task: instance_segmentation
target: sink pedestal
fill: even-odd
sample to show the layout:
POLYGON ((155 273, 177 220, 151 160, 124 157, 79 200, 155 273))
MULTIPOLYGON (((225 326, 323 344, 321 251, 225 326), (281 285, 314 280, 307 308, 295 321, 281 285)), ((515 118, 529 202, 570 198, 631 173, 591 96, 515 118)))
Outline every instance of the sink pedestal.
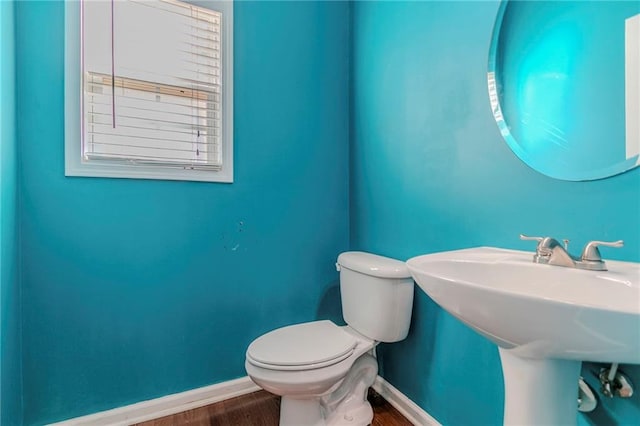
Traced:
POLYGON ((510 350, 499 348, 505 385, 505 398, 504 425, 534 426, 547 425, 577 425, 577 388, 581 367, 581 361, 554 359, 535 359, 519 357, 510 350))

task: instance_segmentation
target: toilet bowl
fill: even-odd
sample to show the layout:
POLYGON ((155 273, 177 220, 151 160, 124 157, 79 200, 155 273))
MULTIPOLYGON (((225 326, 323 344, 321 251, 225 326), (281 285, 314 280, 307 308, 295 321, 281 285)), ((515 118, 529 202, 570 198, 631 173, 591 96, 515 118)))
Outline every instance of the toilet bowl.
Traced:
MULTIPOLYGON (((262 336, 251 344, 247 352, 245 367, 248 374, 256 384, 271 393, 282 396, 280 424, 293 426, 343 424, 365 425, 370 423, 373 415, 366 403, 366 391, 377 377, 377 363, 364 365, 370 379, 362 391, 360 404, 342 405, 340 412, 336 409, 341 402, 322 397, 332 394, 350 372, 364 374, 353 370, 354 363, 373 348, 376 342, 359 335, 347 326, 342 328, 327 320, 299 324, 278 329, 262 336), (334 417, 346 417, 352 421, 344 423, 332 421, 334 417), (286 348, 298 348, 283 357, 286 348), (306 341, 302 344, 296 343, 296 339, 301 338, 306 341), (274 352, 269 352, 269 348, 273 348, 274 352), (348 411, 355 411, 351 416, 348 411)), ((348 394, 343 392, 345 399, 348 394)))
POLYGON ((250 377, 258 386, 281 397, 280 426, 315 426, 366 425, 372 423, 373 411, 367 400, 367 392, 377 376, 378 364, 372 354, 374 347, 381 341, 392 342, 404 339, 408 332, 413 296, 413 282, 404 263, 396 260, 361 252, 347 252, 339 256, 337 266, 340 272, 343 313, 348 326, 339 326, 327 320, 309 322, 282 327, 260 336, 249 345, 246 353, 245 368, 250 377))

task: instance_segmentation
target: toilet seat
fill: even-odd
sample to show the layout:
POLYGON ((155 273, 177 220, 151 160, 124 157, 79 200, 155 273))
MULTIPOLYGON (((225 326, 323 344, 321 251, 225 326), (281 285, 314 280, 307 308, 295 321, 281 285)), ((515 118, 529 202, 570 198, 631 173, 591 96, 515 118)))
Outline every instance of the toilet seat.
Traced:
POLYGON ((338 363, 351 356, 358 342, 356 338, 330 321, 323 320, 284 327, 277 329, 265 334, 252 342, 247 350, 246 358, 248 362, 258 367, 283 371, 294 371, 307 370, 325 367, 338 363))

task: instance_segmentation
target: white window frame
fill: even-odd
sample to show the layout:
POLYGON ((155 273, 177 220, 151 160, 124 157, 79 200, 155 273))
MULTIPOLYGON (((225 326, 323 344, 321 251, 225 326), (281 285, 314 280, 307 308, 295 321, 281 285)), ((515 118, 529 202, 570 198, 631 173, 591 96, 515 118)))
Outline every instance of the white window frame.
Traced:
POLYGON ((179 168, 157 165, 130 164, 121 162, 85 161, 82 157, 82 107, 83 98, 81 52, 81 2, 66 0, 65 6, 65 176, 176 180, 233 183, 233 1, 213 0, 190 1, 184 0, 188 3, 222 13, 222 76, 223 80, 222 93, 222 169, 218 171, 179 168))

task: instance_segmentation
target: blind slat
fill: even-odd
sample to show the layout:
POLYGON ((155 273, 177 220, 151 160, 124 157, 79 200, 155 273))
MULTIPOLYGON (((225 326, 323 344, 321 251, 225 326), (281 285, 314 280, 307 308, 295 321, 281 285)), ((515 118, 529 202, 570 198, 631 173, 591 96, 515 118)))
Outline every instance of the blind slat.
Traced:
MULTIPOLYGON (((200 134, 196 133, 181 132, 179 131, 165 129, 161 132, 177 135, 175 139, 169 139, 169 140, 181 143, 208 145, 216 145, 216 142, 210 142, 198 141, 191 139, 187 140, 185 139, 181 139, 179 135, 188 135, 197 138, 217 137, 202 130, 200 134)), ((108 123, 90 123, 88 126, 92 128, 92 130, 87 130, 88 134, 99 133, 108 135, 113 133, 107 131, 106 127, 112 126, 108 123), (94 129, 98 127, 98 132, 94 129), (103 132, 99 132, 101 128, 103 132)), ((117 128, 127 129, 152 131, 156 130, 150 128, 119 124, 117 128)))
MULTIPOLYGON (((210 55, 214 53, 220 53, 220 41, 201 38, 203 40, 210 42, 210 45, 205 45, 189 40, 176 39, 176 44, 180 44, 180 47, 174 47, 172 50, 190 54, 195 54, 199 49, 206 52, 197 52, 206 55, 210 55)), ((140 40, 129 40, 128 47, 139 48, 148 48, 149 40, 144 39, 140 40)))
POLYGON ((162 0, 158 2, 152 2, 148 0, 128 0, 133 4, 153 8, 157 10, 162 10, 169 13, 173 13, 193 19, 198 19, 215 22, 219 22, 222 13, 202 8, 191 4, 167 0, 162 0), (198 16, 192 16, 194 12, 198 16), (178 10, 182 11, 183 13, 178 12, 178 10), (173 6, 173 10, 168 10, 172 8, 173 6))
MULTIPOLYGON (((120 89, 129 89, 156 94, 163 94, 181 97, 185 97, 196 98, 200 100, 209 100, 210 96, 214 94, 214 92, 199 89, 192 87, 187 87, 136 79, 127 77, 115 76, 115 88, 120 89)), ((112 86, 112 79, 109 75, 93 73, 89 73, 87 80, 88 84, 94 87, 102 87, 111 90, 112 86)))
MULTIPOLYGON (((125 144, 121 144, 114 142, 88 142, 93 145, 114 146, 119 146, 131 148, 137 148, 146 149, 149 147, 145 145, 125 144)), ((194 154, 194 151, 189 149, 170 148, 160 147, 154 147, 154 149, 164 151, 179 152, 183 152, 191 154, 194 154)), ((208 151, 200 150, 203 156, 210 153, 215 154, 215 151, 208 151)), ((171 158, 171 156, 167 156, 166 158, 171 158)))
MULTIPOLYGON (((147 75, 152 75, 159 78, 166 77, 185 83, 192 84, 196 87, 183 86, 188 90, 192 90, 208 91, 212 93, 218 93, 221 87, 220 78, 212 78, 215 82, 207 82, 182 76, 178 76, 173 74, 163 74, 150 70, 145 70, 137 68, 125 67, 120 67, 120 69, 135 73, 144 73, 147 75), (205 89, 204 87, 211 89, 209 90, 205 89)), ((155 84, 163 84, 159 82, 154 83, 155 84)), ((166 85, 170 86, 172 85, 168 84, 166 85)), ((98 73, 94 73, 99 75, 98 73)))
MULTIPOLYGON (((196 144, 196 141, 186 139, 182 139, 161 137, 145 136, 126 134, 121 134, 109 132, 101 132, 93 130, 94 131, 88 131, 89 135, 107 136, 111 138, 126 138, 132 140, 138 139, 143 140, 156 141, 160 143, 156 144, 160 147, 165 142, 176 146, 175 150, 181 151, 185 149, 179 146, 186 143, 191 144, 196 144)), ((204 146, 217 146, 217 143, 208 143, 204 146)), ((137 146, 138 147, 150 147, 147 145, 143 145, 137 146)), ((93 142, 90 138, 90 142, 93 143, 93 142)))
MULTIPOLYGON (((214 120, 219 120, 218 114, 210 114, 211 118, 204 115, 196 115, 188 111, 198 112, 201 114, 212 111, 217 113, 217 109, 208 108, 195 105, 185 105, 178 102, 160 102, 147 99, 137 98, 134 96, 128 96, 116 95, 116 101, 120 106, 120 108, 126 108, 132 110, 139 110, 153 112, 161 112, 166 111, 166 107, 170 106, 176 109, 183 109, 187 112, 181 113, 176 111, 171 113, 179 116, 208 118, 214 120), (156 109, 151 107, 157 106, 156 109)), ((104 108, 107 107, 111 108, 112 100, 111 94, 98 94, 92 93, 89 97, 94 98, 87 102, 87 106, 95 107, 96 114, 104 108)))
MULTIPOLYGON (((117 102, 122 106, 137 109, 146 109, 140 106, 141 103, 149 107, 145 110, 154 111, 160 111, 168 106, 187 109, 194 111, 218 111, 219 108, 213 109, 212 107, 200 106, 199 103, 214 103, 218 104, 221 102, 207 101, 202 101, 192 100, 193 105, 185 104, 192 99, 186 96, 182 102, 171 102, 163 99, 161 100, 146 99, 141 97, 129 96, 116 93, 115 97, 117 102), (162 109, 151 108, 154 105, 162 109)), ((92 105, 112 105, 113 95, 110 93, 97 93, 92 91, 86 94, 91 98, 88 103, 92 105)), ((194 114, 186 113, 184 115, 191 116, 194 114)))
MULTIPOLYGON (((118 80, 125 79, 129 81, 128 85, 133 85, 137 84, 148 85, 150 89, 154 86, 166 86, 168 91, 170 89, 204 92, 202 96, 206 100, 205 93, 216 93, 215 91, 207 90, 196 87, 190 87, 184 83, 172 84, 165 82, 154 82, 147 79, 128 78, 126 74, 140 74, 155 75, 162 77, 166 80, 173 80, 178 82, 189 81, 195 86, 220 86, 213 82, 221 77, 216 73, 207 73, 207 68, 214 68, 205 64, 199 64, 195 66, 204 70, 195 69, 191 70, 185 70, 183 74, 179 75, 166 73, 162 74, 140 68, 130 67, 120 67, 120 72, 116 77, 116 87, 123 88, 122 83, 118 80), (197 77, 199 76, 210 77, 206 79, 191 78, 185 74, 193 74, 197 77), (124 74, 122 71, 128 71, 124 74)), ((111 85, 111 76, 105 76, 103 81, 94 78, 91 83, 95 85, 102 86, 111 85)), ((99 75, 95 73, 92 75, 99 75)))
POLYGON ((85 159, 92 160, 99 160, 116 161, 128 164, 155 165, 161 165, 164 167, 184 168, 198 170, 221 170, 221 165, 208 163, 195 160, 191 161, 172 161, 168 159, 142 155, 134 157, 127 155, 103 153, 89 153, 84 155, 85 159))
MULTIPOLYGON (((116 117, 119 118, 137 119, 143 122, 147 122, 151 123, 156 122, 159 120, 132 115, 117 114, 116 117)), ((197 131, 197 125, 187 121, 177 121, 163 120, 162 123, 167 124, 179 126, 182 125, 192 125, 197 131)), ((93 112, 87 114, 108 117, 112 117, 111 113, 103 113, 93 112)), ((210 128, 217 129, 221 128, 218 126, 207 126, 210 128)), ((87 122, 90 124, 90 121, 87 122)))

